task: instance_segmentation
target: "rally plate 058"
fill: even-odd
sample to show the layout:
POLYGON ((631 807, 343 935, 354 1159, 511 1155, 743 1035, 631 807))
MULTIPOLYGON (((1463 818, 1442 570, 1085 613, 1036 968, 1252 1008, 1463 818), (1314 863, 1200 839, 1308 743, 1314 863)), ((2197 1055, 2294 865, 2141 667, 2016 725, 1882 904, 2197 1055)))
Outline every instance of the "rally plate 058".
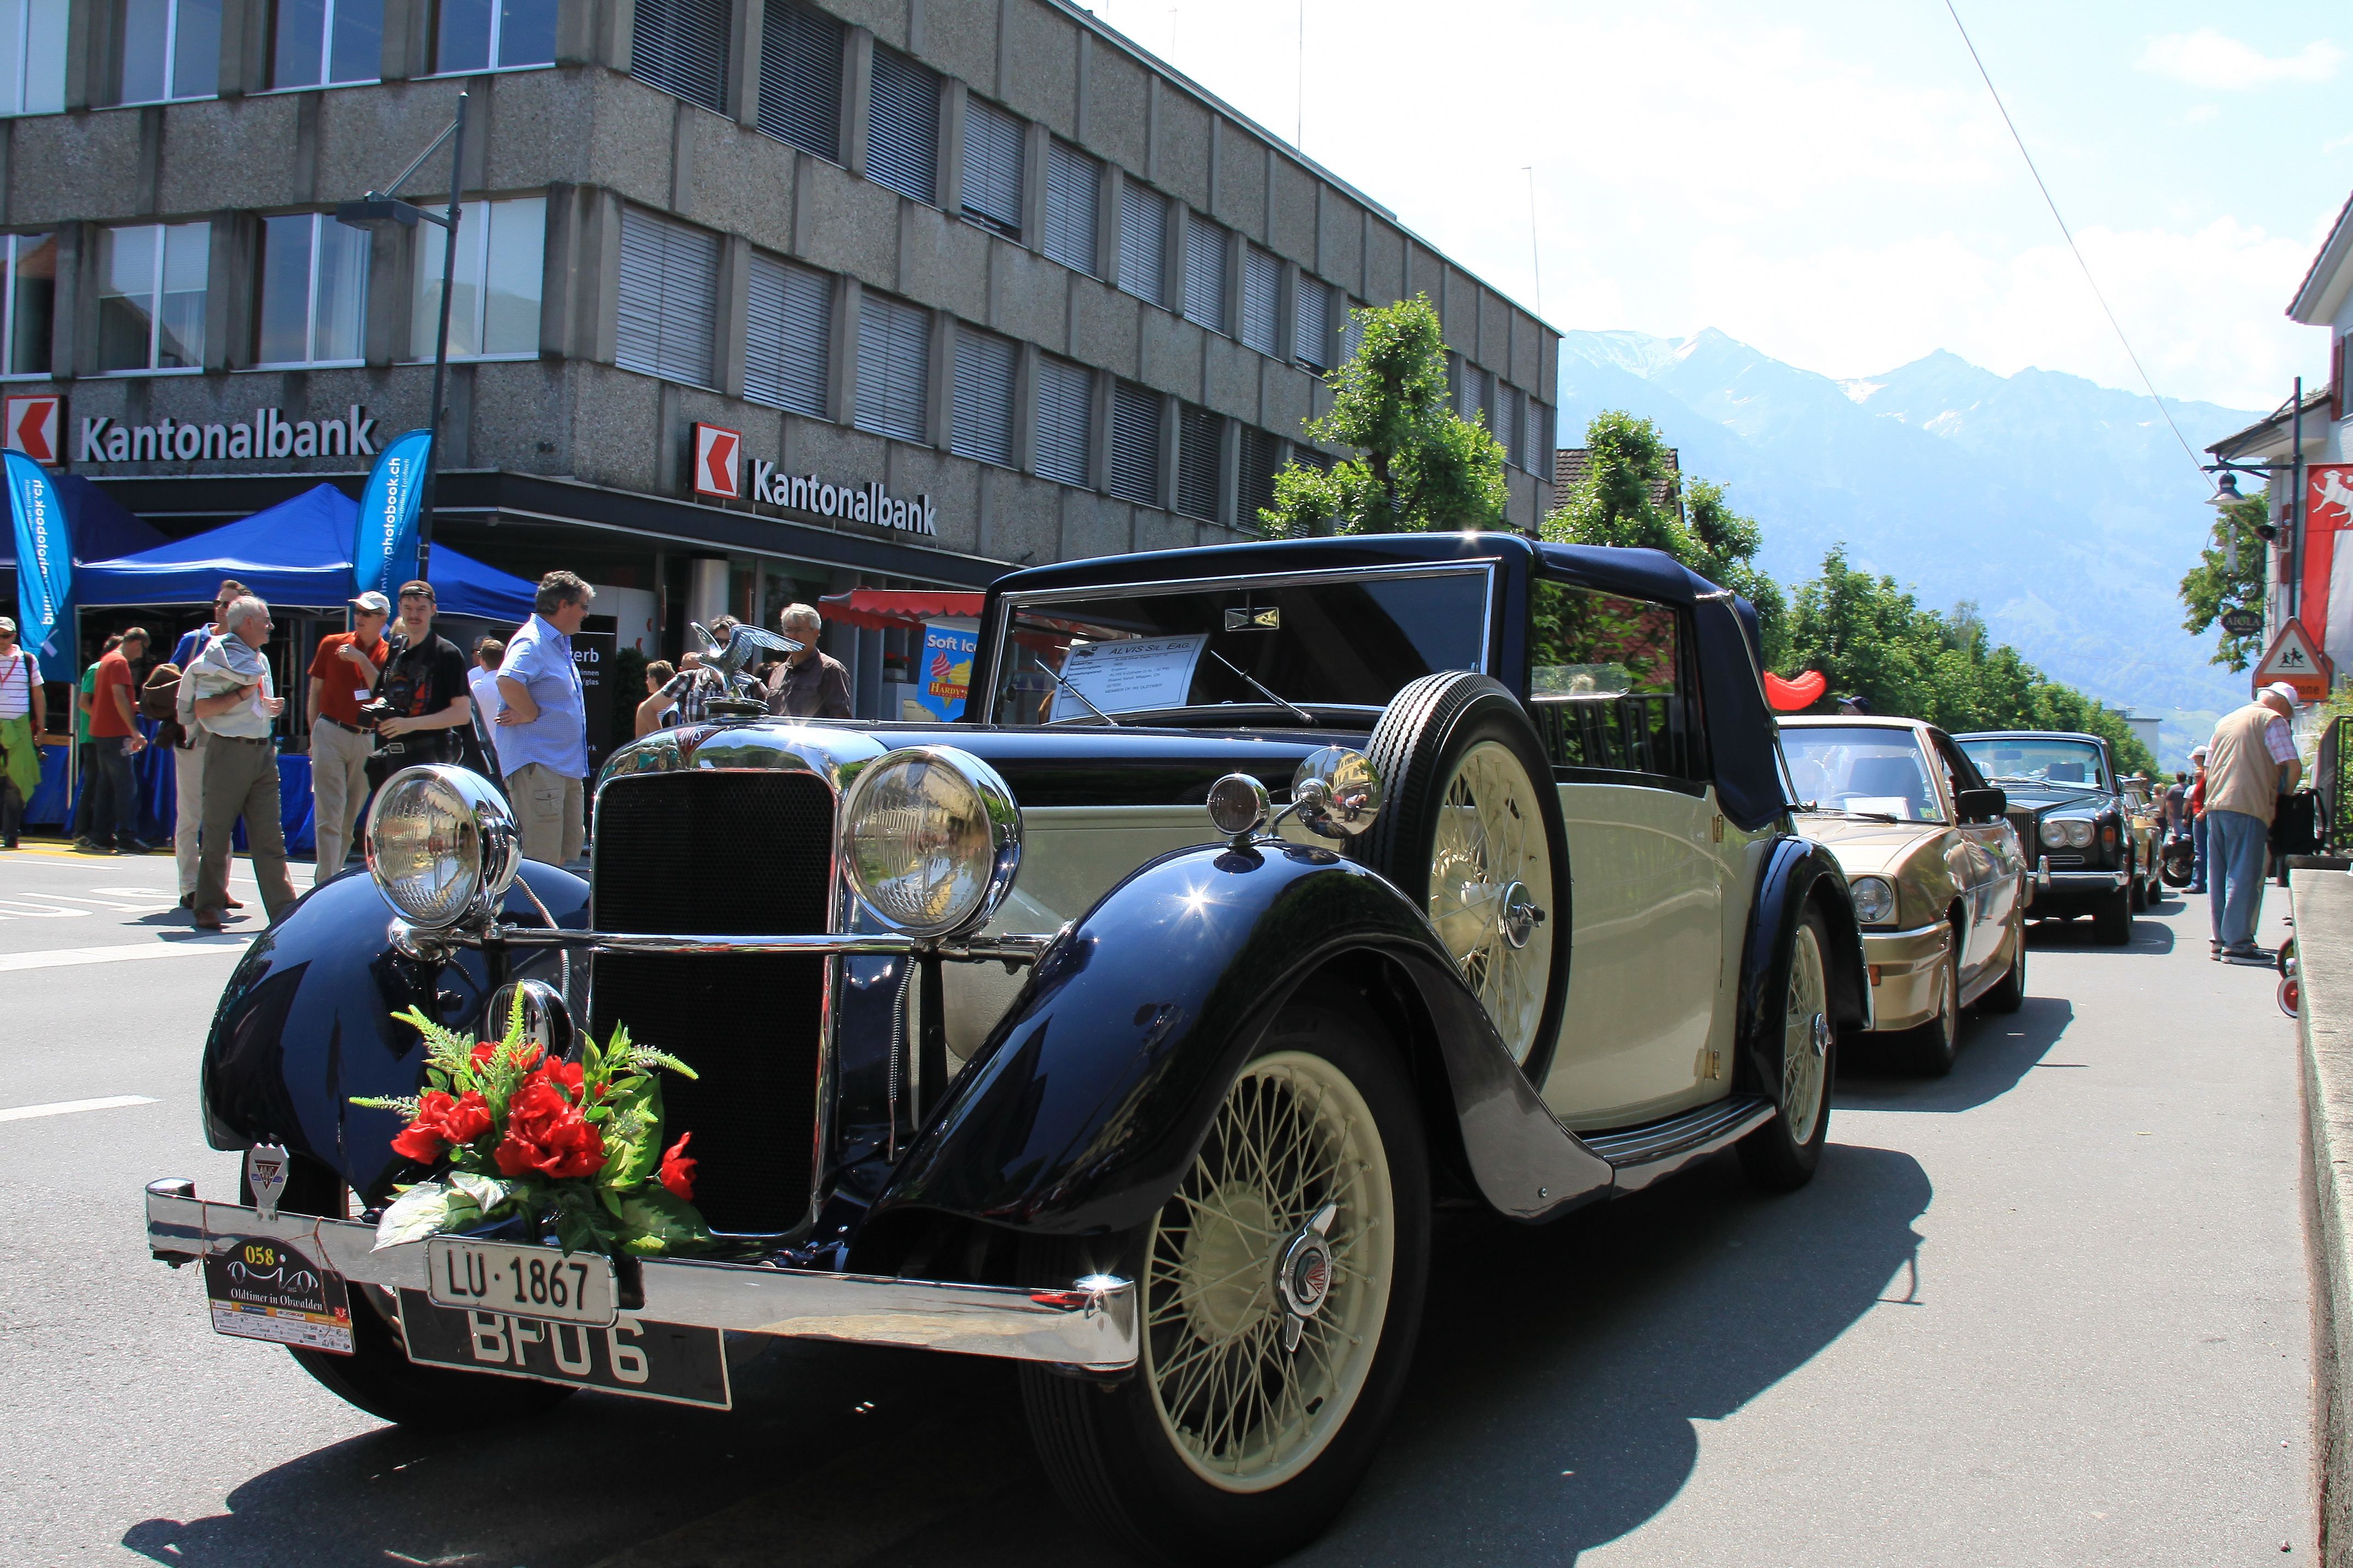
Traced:
POLYGON ((422 1291, 403 1288, 398 1293, 403 1338, 411 1362, 718 1409, 733 1407, 722 1330, 646 1321, 624 1312, 610 1327, 597 1328, 494 1312, 438 1307, 422 1291))
POLYGON ((439 1306, 605 1328, 617 1321, 617 1294, 613 1263, 600 1253, 565 1253, 548 1247, 436 1236, 427 1240, 429 1298, 439 1306))
POLYGON ((349 1355, 354 1351, 347 1290, 343 1279, 281 1240, 260 1237, 230 1237, 215 1240, 203 1259, 206 1289, 214 1326, 218 1332, 349 1355))

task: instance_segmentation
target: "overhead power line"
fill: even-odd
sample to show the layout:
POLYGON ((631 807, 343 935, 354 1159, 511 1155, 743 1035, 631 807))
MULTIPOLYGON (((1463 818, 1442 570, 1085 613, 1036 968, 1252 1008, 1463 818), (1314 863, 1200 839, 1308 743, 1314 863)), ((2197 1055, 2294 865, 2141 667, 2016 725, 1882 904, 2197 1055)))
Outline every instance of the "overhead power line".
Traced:
POLYGON ((2099 285, 2020 132, 1956 8, 1954 0, 1945 0, 1947 8, 2051 213, 2074 257, 2094 297, 2160 414, 2203 481, 2210 482, 2197 454, 2179 429, 2099 285))

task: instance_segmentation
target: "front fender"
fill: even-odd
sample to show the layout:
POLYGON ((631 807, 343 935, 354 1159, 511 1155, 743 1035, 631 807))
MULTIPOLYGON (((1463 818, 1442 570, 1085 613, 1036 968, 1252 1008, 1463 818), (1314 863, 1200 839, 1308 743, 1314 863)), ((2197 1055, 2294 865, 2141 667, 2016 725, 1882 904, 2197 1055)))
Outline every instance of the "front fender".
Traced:
POLYGON ((1780 1001, 1787 986, 1798 922, 1810 903, 1821 910, 1829 927, 1831 950, 1826 955, 1832 1023, 1868 1029, 1873 1016, 1867 965, 1846 879, 1832 851, 1815 840, 1792 837, 1777 841, 1767 858, 1750 910, 1744 946, 1738 1020, 1739 1059, 1735 1090, 1777 1098, 1780 1057, 1780 1001))
MULTIPOLYGON (((232 1151, 271 1141, 337 1170, 353 1188, 370 1200, 381 1198, 404 1161, 388 1148, 402 1125, 395 1113, 351 1107, 351 1096, 413 1096, 423 1084, 423 1047, 414 1030, 391 1016, 414 1005, 454 1029, 480 1028, 494 981, 480 951, 461 949, 449 963, 430 966, 400 954, 388 941, 395 914, 367 874, 339 877, 305 897, 284 920, 259 935, 234 971, 214 1016, 201 1063, 201 1094, 207 1142, 232 1151)), ((586 927, 587 883, 554 867, 526 861, 521 878, 563 927, 586 927)), ((557 954, 540 951, 512 963, 507 978, 535 978, 558 984, 564 967, 557 954)), ((504 918, 522 926, 544 923, 520 884, 507 895, 504 918)))
POLYGON ((1611 1171, 1555 1121, 1512 1059, 1422 915, 1378 874, 1324 849, 1268 841, 1248 850, 1213 846, 1176 852, 1147 864, 1106 895, 1051 952, 964 1073, 875 1205, 872 1215, 921 1209, 1042 1234, 1072 1235, 1123 1230, 1142 1223, 1177 1188, 1236 1071, 1285 1001, 1308 979, 1334 964, 1381 964, 1401 978, 1410 1017, 1393 1018, 1424 1103, 1451 1110, 1453 1126, 1430 1129, 1434 1144, 1459 1146, 1474 1185, 1498 1211, 1523 1219, 1542 1218, 1608 1189, 1611 1171))

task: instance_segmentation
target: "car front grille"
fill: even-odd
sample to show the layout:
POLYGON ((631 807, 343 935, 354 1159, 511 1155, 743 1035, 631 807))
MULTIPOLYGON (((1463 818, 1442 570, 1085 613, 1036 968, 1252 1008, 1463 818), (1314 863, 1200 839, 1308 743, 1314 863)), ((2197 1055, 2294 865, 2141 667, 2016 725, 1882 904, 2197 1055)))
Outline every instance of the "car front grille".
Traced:
POLYGON ((2080 853, 2050 853, 2046 858, 2050 865, 2054 868, 2078 868, 2085 864, 2086 857, 2080 853))
MULTIPOLYGON (((819 956, 604 953, 595 959, 590 1022, 600 1041, 623 1024, 634 1039, 676 1054, 701 1076, 663 1075, 666 1138, 692 1131, 696 1205, 716 1232, 776 1235, 800 1225, 809 1207, 816 1168, 827 961, 819 956)), ((826 931, 831 894, 834 798, 823 779, 801 773, 686 772, 624 776, 608 784, 597 800, 591 914, 596 930, 631 933, 813 934, 826 931)))

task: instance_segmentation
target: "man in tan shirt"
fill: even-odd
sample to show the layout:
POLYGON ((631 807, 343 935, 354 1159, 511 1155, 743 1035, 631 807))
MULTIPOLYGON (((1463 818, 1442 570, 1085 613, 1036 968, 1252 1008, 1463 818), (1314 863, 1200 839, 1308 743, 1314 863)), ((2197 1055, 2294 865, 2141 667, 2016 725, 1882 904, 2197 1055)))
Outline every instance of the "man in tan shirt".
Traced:
POLYGON ((2302 773, 2289 723, 2296 705, 2294 689, 2282 682, 2263 688, 2253 702, 2224 717, 2217 725, 2206 758, 2203 799, 2208 841, 2208 889, 2217 955, 2226 959, 2266 959, 2253 940, 2260 915, 2269 832, 2279 794, 2294 790, 2302 773))

